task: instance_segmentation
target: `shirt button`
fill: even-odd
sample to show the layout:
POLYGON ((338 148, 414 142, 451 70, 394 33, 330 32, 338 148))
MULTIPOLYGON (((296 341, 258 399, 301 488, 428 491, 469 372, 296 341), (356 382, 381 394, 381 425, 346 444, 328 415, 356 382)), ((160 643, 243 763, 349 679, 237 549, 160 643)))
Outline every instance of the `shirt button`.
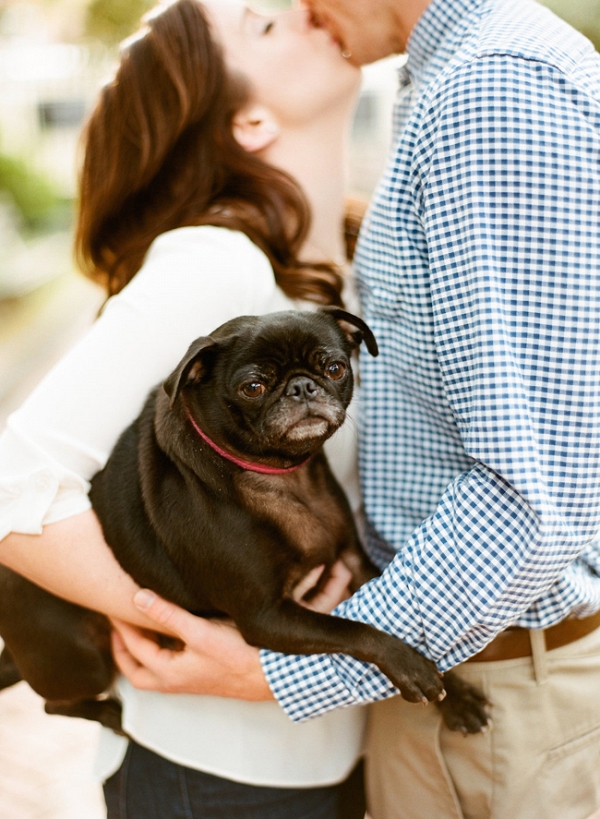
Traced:
POLYGON ((397 76, 398 76, 399 89, 401 90, 405 88, 411 84, 411 78, 410 74, 406 65, 402 65, 398 70, 397 76))
POLYGON ((42 492, 46 492, 50 485, 50 480, 46 477, 38 477, 35 482, 35 487, 37 491, 42 492))

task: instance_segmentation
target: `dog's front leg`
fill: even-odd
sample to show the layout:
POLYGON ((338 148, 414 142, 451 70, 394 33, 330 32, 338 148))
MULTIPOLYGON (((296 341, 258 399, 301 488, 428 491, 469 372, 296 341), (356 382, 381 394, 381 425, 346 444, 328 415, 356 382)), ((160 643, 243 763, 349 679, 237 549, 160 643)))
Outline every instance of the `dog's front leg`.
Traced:
POLYGON ((400 691, 405 699, 412 702, 437 700, 442 693, 443 683, 435 665, 400 640, 376 629, 370 625, 312 611, 288 599, 283 599, 248 616, 247 612, 238 622, 243 636, 250 644, 286 653, 310 654, 315 653, 345 653, 364 661, 376 664, 400 691))
MULTIPOLYGON (((451 671, 444 674, 444 685, 447 696, 441 701, 437 700, 436 705, 440 710, 446 726, 451 730, 474 734, 485 730, 490 724, 488 709, 490 704, 481 690, 475 686, 463 680, 451 671)), ((357 537, 338 555, 352 573, 352 582, 350 588, 352 594, 363 584, 379 576, 380 572, 363 551, 357 537)))

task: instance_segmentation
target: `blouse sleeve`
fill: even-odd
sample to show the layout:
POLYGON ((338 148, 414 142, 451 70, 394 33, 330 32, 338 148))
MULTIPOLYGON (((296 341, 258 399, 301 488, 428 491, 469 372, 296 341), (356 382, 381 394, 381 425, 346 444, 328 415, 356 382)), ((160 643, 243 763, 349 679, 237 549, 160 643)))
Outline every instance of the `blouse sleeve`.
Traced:
POLYGON ((10 416, 0 440, 0 540, 10 532, 40 534, 43 525, 88 510, 89 479, 103 467, 121 431, 136 418, 150 389, 170 373, 195 338, 207 334, 236 315, 267 313, 276 289, 272 269, 265 255, 243 234, 220 228, 206 226, 181 228, 161 235, 152 245, 142 268, 123 290, 108 301, 101 315, 87 334, 42 381, 20 409, 10 416))

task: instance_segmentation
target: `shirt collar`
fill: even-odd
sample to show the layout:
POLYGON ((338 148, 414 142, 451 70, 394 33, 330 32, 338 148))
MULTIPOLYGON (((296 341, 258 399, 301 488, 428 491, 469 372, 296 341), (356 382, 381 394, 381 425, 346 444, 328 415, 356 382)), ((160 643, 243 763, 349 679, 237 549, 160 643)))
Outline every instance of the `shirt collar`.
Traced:
POLYGON ((408 59, 406 67, 414 83, 418 81, 424 73, 427 65, 453 30, 469 15, 484 4, 485 0, 433 0, 417 23, 410 36, 407 49, 408 59))

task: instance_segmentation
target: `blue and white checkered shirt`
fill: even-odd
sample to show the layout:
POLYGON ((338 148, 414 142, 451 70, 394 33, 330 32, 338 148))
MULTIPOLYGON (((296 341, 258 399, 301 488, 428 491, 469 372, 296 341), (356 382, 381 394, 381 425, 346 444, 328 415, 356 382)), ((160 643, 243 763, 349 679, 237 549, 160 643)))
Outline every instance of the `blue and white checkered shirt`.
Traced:
MULTIPOLYGON (((363 228, 356 263, 365 317, 379 341, 380 358, 362 360, 361 474, 370 531, 367 547, 384 572, 336 610, 339 615, 369 623, 403 639, 447 669, 474 655, 510 623, 540 629, 572 615, 585 617, 600 609, 600 438, 600 57, 586 40, 532 0, 434 0, 411 35, 405 83, 398 100, 394 149, 363 228)), ((378 700, 397 692, 377 668, 344 655, 292 657, 264 651, 263 666, 278 700, 292 718, 300 720, 346 704, 378 700)))

